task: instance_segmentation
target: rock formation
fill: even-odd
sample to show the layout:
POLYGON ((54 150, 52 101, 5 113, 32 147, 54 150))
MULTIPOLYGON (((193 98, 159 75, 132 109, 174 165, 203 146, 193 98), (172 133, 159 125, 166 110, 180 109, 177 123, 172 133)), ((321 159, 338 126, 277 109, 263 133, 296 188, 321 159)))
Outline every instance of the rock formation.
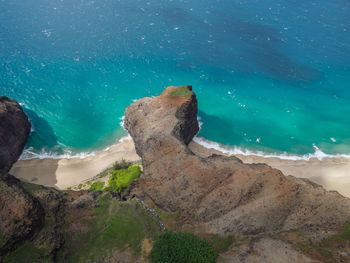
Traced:
POLYGON ((30 123, 18 103, 5 97, 0 97, 0 262, 14 262, 19 263, 36 262, 40 263, 61 262, 122 262, 127 263, 142 262, 143 255, 139 255, 137 250, 143 240, 152 241, 160 234, 160 228, 158 222, 134 200, 122 202, 112 193, 77 191, 62 191, 38 185, 22 182, 8 173, 12 165, 19 157, 28 138, 30 130, 30 123), (129 230, 133 231, 133 227, 137 227, 136 238, 130 238, 129 230), (120 228, 121 223, 125 232, 120 234, 112 228, 120 228), (110 242, 106 242, 107 237, 110 242))
POLYGON ((8 98, 4 96, 0 96, 0 160, 0 169, 8 172, 13 163, 17 161, 26 143, 30 133, 31 126, 29 122, 27 117, 20 106, 17 102, 8 98))
POLYGON ((245 164, 237 158, 214 155, 207 158, 203 158, 193 153, 187 145, 198 131, 197 116, 197 99, 190 86, 170 87, 157 97, 140 99, 129 106, 125 112, 125 125, 134 140, 137 152, 142 157, 144 173, 134 186, 132 193, 147 202, 151 202, 163 210, 171 212, 181 211, 182 217, 192 224, 201 225, 211 232, 221 234, 241 233, 245 235, 256 235, 301 228, 314 229, 336 229, 343 225, 350 220, 350 200, 335 192, 327 192, 320 186, 305 180, 284 176, 280 171, 263 164, 245 164))
POLYGON ((62 191, 19 181, 7 172, 18 158, 28 138, 30 125, 20 106, 14 101, 0 96, 0 262, 144 262, 148 254, 143 254, 142 245, 152 243, 160 233, 159 222, 138 203, 139 198, 147 205, 154 205, 155 211, 174 213, 180 216, 175 220, 184 222, 200 235, 213 235, 220 240, 226 236, 243 236, 239 244, 230 243, 232 249, 222 250, 218 262, 286 262, 350 262, 350 222, 344 233, 344 224, 350 220, 350 200, 334 192, 327 192, 320 186, 308 181, 284 175, 279 171, 264 164, 245 164, 237 158, 217 155, 202 157, 191 150, 188 145, 198 130, 196 97, 190 86, 168 87, 159 97, 140 99, 126 109, 125 124, 135 142, 136 149, 143 161, 143 175, 131 185, 123 197, 138 196, 133 200, 121 201, 115 198, 115 193, 62 191))
POLYGON ((18 159, 29 136, 31 126, 26 115, 23 112, 18 103, 1 95, 0 100, 0 190, 0 257, 14 247, 28 238, 36 231, 42 227, 44 214, 39 202, 25 191, 19 181, 15 178, 7 173, 14 162, 18 159))

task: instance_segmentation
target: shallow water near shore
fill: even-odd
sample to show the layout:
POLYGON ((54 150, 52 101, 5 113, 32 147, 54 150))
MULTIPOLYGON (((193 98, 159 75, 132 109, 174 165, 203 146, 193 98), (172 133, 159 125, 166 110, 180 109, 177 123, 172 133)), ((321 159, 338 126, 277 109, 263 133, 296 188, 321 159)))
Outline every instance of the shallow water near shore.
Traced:
POLYGON ((166 86, 192 84, 198 98, 200 119, 203 124, 198 136, 218 143, 256 153, 297 156, 345 155, 350 153, 350 2, 341 0, 331 1, 321 0, 301 3, 294 1, 231 1, 227 0, 207 1, 85 1, 5 0, 0 2, 0 93, 20 102, 33 124, 33 131, 27 146, 27 157, 81 156, 101 150, 115 143, 128 134, 120 125, 125 108, 134 100, 147 96, 157 96, 166 86))

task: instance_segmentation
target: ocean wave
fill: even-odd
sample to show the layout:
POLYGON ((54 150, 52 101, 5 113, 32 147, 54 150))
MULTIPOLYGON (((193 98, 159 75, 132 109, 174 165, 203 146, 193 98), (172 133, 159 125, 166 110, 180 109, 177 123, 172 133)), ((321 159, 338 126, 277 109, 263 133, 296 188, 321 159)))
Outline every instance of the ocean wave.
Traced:
POLYGON ((208 149, 214 149, 225 154, 230 155, 256 156, 267 158, 276 158, 284 160, 296 160, 294 161, 301 160, 309 161, 315 159, 321 160, 331 158, 339 158, 350 159, 350 154, 335 154, 333 155, 325 153, 315 145, 313 145, 314 149, 315 149, 314 153, 307 154, 303 155, 295 155, 284 152, 285 153, 269 153, 261 151, 256 151, 245 149, 235 146, 228 146, 212 141, 206 139, 201 137, 194 137, 193 141, 208 149))
MULTIPOLYGON (((309 161, 312 159, 316 159, 321 160, 329 158, 341 158, 350 159, 350 154, 335 154, 333 155, 325 153, 314 144, 313 145, 315 150, 313 153, 302 155, 294 155, 286 152, 282 153, 269 153, 267 152, 250 150, 235 146, 229 146, 205 139, 204 137, 195 136, 193 141, 208 149, 214 149, 225 154, 230 155, 257 156, 267 158, 276 158, 284 160, 302 160, 309 161)), ((112 147, 127 140, 131 140, 131 136, 129 134, 121 138, 115 143, 103 149, 103 150, 74 153, 70 150, 66 148, 63 153, 59 153, 55 151, 48 152, 44 150, 39 151, 41 152, 36 152, 31 148, 25 149, 19 159, 19 160, 36 159, 67 159, 78 158, 82 159, 90 156, 94 156, 98 153, 104 151, 108 151, 112 147)), ((125 124, 125 116, 120 117, 120 126, 126 131, 124 124, 125 124)), ((199 131, 201 130, 203 123, 198 115, 197 119, 199 124, 199 131)))
POLYGON ((33 148, 31 147, 27 149, 25 149, 19 159, 19 160, 38 159, 69 159, 78 158, 82 159, 90 156, 94 156, 100 152, 107 151, 114 146, 123 142, 131 139, 131 138, 130 134, 121 138, 117 141, 117 143, 111 145, 101 150, 97 151, 90 151, 84 152, 74 153, 69 149, 65 149, 63 153, 60 153, 56 151, 50 151, 48 152, 44 150, 42 150, 39 152, 35 152, 33 148))

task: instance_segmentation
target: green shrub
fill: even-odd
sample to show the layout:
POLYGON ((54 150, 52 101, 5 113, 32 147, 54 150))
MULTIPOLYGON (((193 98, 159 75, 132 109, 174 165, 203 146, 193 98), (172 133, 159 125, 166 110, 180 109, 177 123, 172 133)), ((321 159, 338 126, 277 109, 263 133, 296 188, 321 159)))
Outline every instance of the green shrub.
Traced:
POLYGON ((117 191, 121 192, 126 188, 128 187, 130 183, 141 175, 141 170, 139 165, 134 165, 132 166, 128 166, 128 168, 124 169, 114 170, 110 170, 111 176, 109 179, 108 186, 107 190, 113 191, 117 191))
POLYGON ((105 183, 100 181, 96 181, 98 182, 94 182, 90 187, 88 190, 89 192, 92 191, 102 191, 104 187, 105 183))
POLYGON ((350 222, 348 222, 345 227, 345 231, 341 234, 341 238, 345 240, 350 240, 350 222))
POLYGON ((165 232, 157 239, 150 254, 151 260, 152 263, 215 263, 218 255, 216 251, 204 240, 192 234, 187 233, 173 232, 165 232))
POLYGON ((186 98, 190 97, 193 93, 191 90, 187 90, 189 89, 185 86, 181 86, 183 87, 179 87, 175 90, 170 92, 168 96, 173 97, 186 97, 186 98))
POLYGON ((116 161, 113 166, 113 169, 118 170, 122 169, 126 169, 130 167, 133 164, 130 162, 128 162, 123 159, 120 161, 116 161))

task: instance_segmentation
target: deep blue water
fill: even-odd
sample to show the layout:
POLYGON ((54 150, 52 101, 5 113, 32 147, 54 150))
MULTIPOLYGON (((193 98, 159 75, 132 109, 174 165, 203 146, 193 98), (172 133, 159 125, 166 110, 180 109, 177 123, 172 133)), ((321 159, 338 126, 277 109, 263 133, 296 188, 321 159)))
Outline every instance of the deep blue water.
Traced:
POLYGON ((103 149, 127 134, 120 125, 124 110, 134 99, 159 94, 166 86, 192 84, 199 100, 199 115, 203 124, 199 136, 223 144, 256 151, 297 154, 313 153, 316 147, 329 154, 350 154, 350 0, 299 1, 295 0, 256 0, 248 1, 214 0, 210 1, 114 0, 87 1, 83 0, 0 0, 0 94, 13 98, 20 102, 31 119, 34 129, 27 147, 35 152, 76 153, 103 149))

